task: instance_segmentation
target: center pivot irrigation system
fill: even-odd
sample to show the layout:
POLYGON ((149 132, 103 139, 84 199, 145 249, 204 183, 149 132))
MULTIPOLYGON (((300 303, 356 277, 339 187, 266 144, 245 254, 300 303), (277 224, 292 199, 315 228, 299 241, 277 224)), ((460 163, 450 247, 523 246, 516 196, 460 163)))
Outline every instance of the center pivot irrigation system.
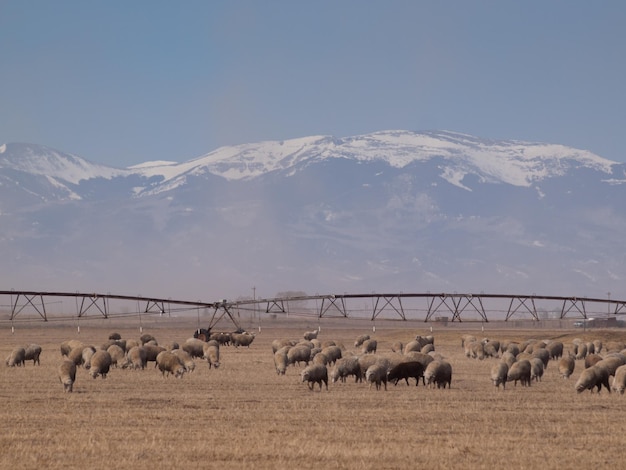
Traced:
POLYGON ((49 321, 67 320, 86 317, 93 313, 104 318, 115 318, 148 315, 175 316, 185 313, 197 312, 198 320, 203 313, 202 325, 212 329, 221 319, 229 320, 239 330, 241 314, 275 317, 279 315, 298 317, 380 319, 459 322, 472 321, 508 320, 520 317, 537 321, 550 317, 554 319, 576 318, 587 320, 593 317, 614 318, 620 314, 626 314, 626 301, 611 299, 609 292, 606 299, 597 298, 529 295, 436 293, 336 294, 229 301, 223 300, 208 302, 94 293, 43 292, 10 290, 0 292, 0 308, 6 311, 6 317, 0 320, 13 322, 38 320, 49 321))

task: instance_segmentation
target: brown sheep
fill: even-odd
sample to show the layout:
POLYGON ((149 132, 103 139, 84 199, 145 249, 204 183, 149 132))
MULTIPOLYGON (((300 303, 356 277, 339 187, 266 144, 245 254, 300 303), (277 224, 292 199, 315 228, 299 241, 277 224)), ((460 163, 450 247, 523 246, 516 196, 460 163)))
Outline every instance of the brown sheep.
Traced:
POLYGON ((33 344, 29 344, 25 349, 25 355, 24 357, 25 361, 33 360, 33 365, 40 365, 40 355, 42 351, 41 345, 33 344))
POLYGON ((575 360, 573 356, 569 355, 568 356, 564 356, 560 359, 558 367, 559 369, 559 373, 564 379, 568 379, 572 374, 575 368, 575 360))
POLYGON ((64 360, 59 366, 57 370, 58 375, 59 379, 63 386, 65 392, 71 393, 73 390, 73 384, 75 383, 76 373, 76 366, 74 362, 69 360, 64 360))
POLYGON ((430 387, 446 388, 446 385, 451 388, 452 370, 451 364, 444 360, 437 360, 429 363, 424 373, 424 378, 426 381, 426 385, 430 387))
POLYGON ((99 375, 104 379, 106 378, 111 366, 111 356, 107 351, 97 350, 91 358, 90 371, 90 375, 95 379, 99 375))
POLYGON ((371 389, 372 384, 376 384, 376 390, 380 390, 382 384, 384 384, 384 390, 387 391, 387 368, 384 364, 376 363, 367 368, 365 375, 366 382, 370 383, 369 384, 369 388, 371 389))
POLYGON ((25 365, 25 348, 21 347, 15 347, 7 358, 6 361, 6 365, 10 367, 20 366, 25 365))
POLYGON ((579 394, 585 390, 590 390, 592 393, 595 386, 599 394, 603 385, 605 386, 609 393, 611 392, 609 384, 609 373, 605 368, 595 365, 587 369, 584 369, 575 385, 575 389, 579 394))
POLYGON ((312 391, 315 383, 319 383, 320 393, 322 389, 322 382, 324 382, 326 386, 326 390, 328 391, 328 373, 326 365, 317 364, 313 364, 306 367, 301 373, 301 378, 302 382, 306 382, 310 390, 312 391))
POLYGON ((507 381, 509 382, 513 381, 515 386, 519 380, 522 386, 531 386, 531 364, 529 360, 523 359, 512 364, 507 375, 507 381))
POLYGON ((162 374, 163 377, 169 376, 170 373, 174 375, 175 378, 182 378, 184 374, 185 370, 185 366, 180 358, 175 354, 171 352, 164 350, 157 355, 156 362, 157 365, 162 374))

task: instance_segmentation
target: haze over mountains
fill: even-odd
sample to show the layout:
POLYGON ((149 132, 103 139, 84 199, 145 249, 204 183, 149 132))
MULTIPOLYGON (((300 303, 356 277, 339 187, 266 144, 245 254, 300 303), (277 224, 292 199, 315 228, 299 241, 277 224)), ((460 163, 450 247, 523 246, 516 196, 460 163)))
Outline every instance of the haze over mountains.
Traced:
POLYGON ((264 142, 221 148, 187 162, 151 162, 124 169, 112 168, 39 145, 10 143, 0 146, 0 254, 3 266, 0 276, 1 289, 79 291, 209 300, 247 296, 272 297, 278 292, 293 290, 309 293, 430 292, 470 292, 561 295, 625 298, 626 164, 609 161, 586 151, 553 144, 488 140, 451 132, 386 131, 345 138, 314 136, 280 142, 264 142))

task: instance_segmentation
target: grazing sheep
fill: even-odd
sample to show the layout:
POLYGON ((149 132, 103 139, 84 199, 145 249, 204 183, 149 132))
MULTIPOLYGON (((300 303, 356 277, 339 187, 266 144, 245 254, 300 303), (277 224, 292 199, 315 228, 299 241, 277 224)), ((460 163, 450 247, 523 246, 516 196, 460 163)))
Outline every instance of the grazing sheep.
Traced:
POLYGON ((311 348, 303 345, 298 345, 289 349, 287 353, 288 365, 296 364, 300 365, 300 362, 304 362, 307 366, 311 359, 311 348))
POLYGON ((446 383, 449 389, 451 387, 452 369, 451 364, 444 360, 435 360, 428 365, 424 373, 424 377, 427 386, 434 388, 435 384, 437 388, 446 388, 446 383))
POLYGON ((564 356, 560 359, 558 367, 559 369, 559 373, 564 379, 568 379, 572 374, 575 368, 575 360, 573 356, 569 355, 568 356, 564 356))
POLYGON ((420 352, 424 354, 427 354, 435 351, 435 348, 433 344, 426 344, 421 348, 420 352))
POLYGON ((82 358, 81 362, 84 368, 88 370, 90 368, 92 356, 96 353, 96 348, 92 346, 86 346, 82 351, 82 358))
POLYGON ((69 360, 64 360, 59 366, 57 370, 59 379, 63 386, 65 392, 71 393, 73 390, 73 384, 75 383, 76 373, 76 366, 74 362, 69 360))
POLYGON ((513 381, 515 387, 519 380, 522 386, 531 386, 531 369, 532 369, 530 361, 528 359, 524 359, 520 361, 517 361, 510 366, 509 371, 507 375, 507 381, 509 382, 513 381))
POLYGON ((596 354, 600 354, 603 348, 603 344, 601 340, 597 339, 593 341, 593 342, 596 354))
POLYGON ((180 346, 178 342, 174 341, 171 342, 166 344, 165 346, 166 350, 171 352, 172 351, 178 349, 180 349, 180 346))
POLYGON ((328 346, 324 348, 321 352, 326 356, 328 357, 329 362, 332 366, 336 361, 342 357, 342 353, 341 348, 335 345, 331 345, 333 346, 328 346))
POLYGON ((541 358, 534 357, 530 359, 531 367, 531 380, 535 380, 537 382, 541 381, 544 371, 544 364, 541 358))
POLYGON ((218 343, 222 346, 226 346, 230 345, 231 341, 231 333, 225 332, 214 332, 216 333, 211 333, 209 339, 218 341, 218 343))
POLYGON ((518 356, 520 353, 521 352, 519 343, 511 342, 508 345, 506 350, 509 352, 511 352, 514 356, 518 356))
POLYGON ((355 341, 354 345, 355 349, 356 347, 360 347, 365 341, 370 339, 370 335, 365 334, 365 335, 358 336, 355 341))
POLYGON ((91 358, 90 371, 90 375, 95 379, 99 374, 104 379, 106 378, 111 366, 111 356, 107 351, 97 350, 91 358))
POLYGON ((404 346, 402 342, 398 341, 397 341, 393 343, 391 347, 392 352, 397 352, 395 353, 403 354, 404 352, 404 346))
POLYGON ((387 375, 387 382, 395 381, 393 385, 397 385, 398 381, 402 379, 406 381, 407 387, 409 384, 409 378, 415 378, 417 387, 421 378, 425 386, 424 367, 421 362, 415 361, 407 361, 395 365, 388 370, 387 375))
POLYGON ((505 390, 508 373, 509 367, 507 363, 503 362, 498 363, 493 365, 491 369, 491 379, 495 387, 498 389, 501 384, 505 390))
POLYGON ((594 367, 599 367, 605 369, 609 375, 615 375, 615 371, 622 365, 626 364, 626 358, 620 355, 609 355, 603 359, 595 364, 594 367))
POLYGON ((275 353, 280 349, 286 346, 290 346, 288 347, 294 346, 297 344, 295 341, 283 339, 284 340, 282 340, 277 339, 272 341, 272 352, 275 353))
POLYGON ((609 374, 606 368, 595 365, 587 369, 584 369, 575 385, 575 390, 579 393, 585 390, 590 390, 592 393, 595 386, 599 394, 603 385, 605 386, 609 393, 611 392, 609 384, 609 374))
POLYGON ((406 354, 410 352, 421 352, 421 350, 423 346, 420 342, 413 340, 406 344, 404 348, 404 354, 406 354))
POLYGON ((332 383, 336 383, 338 379, 345 383, 347 377, 351 375, 355 376, 355 382, 362 382, 363 375, 360 367, 358 358, 355 356, 350 356, 348 357, 343 357, 337 360, 330 373, 332 383))
POLYGON ((78 340, 68 340, 61 343, 60 350, 62 356, 68 356, 71 351, 78 348, 82 349, 84 346, 82 342, 78 340))
POLYGON ((552 341, 546 345, 546 349, 549 353, 550 354, 550 358, 554 360, 561 358, 563 355, 563 349, 564 347, 562 342, 558 341, 552 341))
POLYGON ((315 383, 318 383, 320 388, 320 393, 322 389, 322 382, 324 382, 326 386, 326 390, 328 391, 328 375, 327 366, 320 364, 313 364, 308 366, 301 372, 301 376, 302 382, 307 382, 308 387, 312 391, 315 383))
POLYGON ((148 342, 142 346, 146 352, 146 362, 155 362, 155 367, 157 366, 156 362, 156 358, 160 352, 162 352, 166 350, 164 347, 152 344, 148 342))
POLYGON ((204 347, 206 344, 205 342, 199 339, 195 338, 188 338, 182 346, 182 350, 186 351, 193 358, 197 358, 195 357, 202 358, 204 355, 204 347))
POLYGON ((138 369, 145 369, 147 362, 147 352, 143 346, 135 346, 127 352, 127 358, 128 362, 124 365, 127 367, 130 367, 135 370, 138 369))
POLYGON ((111 357, 111 365, 116 367, 121 366, 124 362, 125 357, 125 353, 123 349, 119 346, 115 344, 113 344, 108 347, 106 351, 108 352, 111 357))
POLYGON ((461 345, 463 349, 467 343, 477 341, 477 339, 476 337, 472 335, 467 334, 461 336, 461 345))
POLYGON ((129 340, 127 340, 126 343, 125 349, 127 353, 134 347, 141 346, 139 342, 137 340, 131 339, 129 340))
POLYGON ((475 342, 466 343, 465 350, 465 356, 472 358, 482 360, 485 358, 484 346, 482 342, 474 341, 475 342))
POLYGON ((586 357, 587 353, 587 346, 585 343, 581 343, 577 345, 576 359, 578 360, 583 359, 586 357))
POLYGON ((584 362, 584 368, 588 368, 594 365, 603 359, 600 355, 593 353, 594 354, 589 354, 585 357, 584 362))
POLYGON ((203 351, 204 358, 206 359, 210 370, 212 367, 219 368, 220 364, 220 350, 219 343, 215 340, 211 340, 205 344, 203 351))
POLYGON ((170 373, 174 375, 175 378, 182 378, 184 374, 185 370, 185 366, 182 360, 175 353, 164 350, 160 352, 157 356, 156 360, 156 364, 161 372, 163 377, 168 377, 170 373))
POLYGON ((288 364, 288 358, 287 353, 291 347, 285 346, 278 350, 274 354, 274 360, 276 371, 278 375, 285 375, 288 364))
MULTIPOLYGON (((195 363, 190 355, 185 351, 181 349, 175 349, 169 352, 176 355, 180 360, 184 367, 186 373, 192 373, 195 369, 195 363)), ((158 366, 158 360, 157 363, 158 366)), ((158 359, 158 354, 157 357, 158 359)))
POLYGON ((587 354, 595 354, 595 346, 593 342, 587 342, 586 344, 587 350, 587 354))
POLYGON ((139 338, 140 343, 142 346, 148 343, 153 342, 153 344, 158 345, 158 343, 155 338, 155 337, 149 334, 144 334, 139 338))
POLYGON ((251 333, 231 333, 231 341, 233 345, 237 348, 240 346, 244 346, 249 348, 251 344, 255 338, 255 335, 251 333))
POLYGON ((365 341, 362 345, 361 351, 363 354, 370 353, 375 353, 377 349, 377 341, 374 339, 370 339, 365 341))
POLYGON ((25 361, 33 360, 33 365, 40 365, 40 355, 42 351, 41 345, 33 344, 29 344, 25 349, 25 355, 24 357, 25 361))
POLYGON ((312 359, 311 362, 315 364, 317 364, 328 365, 330 361, 328 357, 322 352, 320 351, 312 355, 312 359))
POLYGON ((110 340, 121 340, 122 338, 120 334, 116 332, 112 333, 111 333, 108 338, 110 340))
POLYGON ((541 348, 537 347, 539 348, 534 348, 533 352, 531 354, 533 358, 538 358, 542 360, 543 364, 544 370, 548 368, 547 367, 551 357, 549 351, 545 348, 541 348))
POLYGON ((511 353, 512 352, 506 351, 504 353, 503 351, 501 358, 501 362, 505 362, 508 366, 510 368, 517 360, 516 356, 511 353))
POLYGON ((10 367, 20 366, 25 365, 25 348, 21 347, 15 347, 7 358, 6 361, 6 365, 10 367))
POLYGON ((613 379, 612 388, 615 391, 623 395, 626 388, 626 365, 622 365, 616 369, 615 374, 613 379))
POLYGON ((316 339, 318 335, 319 330, 312 330, 314 331, 309 331, 305 332, 303 336, 305 340, 309 341, 313 339, 316 339))
POLYGON ((375 363, 367 368, 365 375, 366 382, 370 383, 369 384, 369 388, 371 389, 372 384, 376 384, 376 390, 380 390, 382 383, 386 392, 387 388, 387 367, 383 364, 379 363, 375 363))
POLYGON ((499 349, 499 342, 497 347, 496 344, 496 342, 492 341, 487 341, 483 346, 484 357, 489 357, 498 358, 499 356, 498 347, 499 349))

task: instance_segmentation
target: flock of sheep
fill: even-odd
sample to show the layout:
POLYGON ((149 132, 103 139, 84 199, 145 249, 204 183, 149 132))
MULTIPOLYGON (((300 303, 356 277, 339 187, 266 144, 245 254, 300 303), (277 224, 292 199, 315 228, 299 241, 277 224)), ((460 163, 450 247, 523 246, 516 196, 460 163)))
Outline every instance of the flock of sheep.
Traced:
MULTIPOLYGON (((105 379, 112 367, 124 369, 145 369, 149 362, 153 362, 165 378, 170 375, 181 379, 185 373, 192 372, 195 368, 194 358, 206 359, 209 369, 220 367, 220 345, 249 346, 254 339, 254 334, 244 333, 217 333, 206 341, 189 337, 181 346, 176 342, 171 342, 165 346, 159 345, 153 335, 145 334, 138 339, 122 339, 118 333, 111 334, 106 342, 98 347, 75 340, 64 341, 60 346, 62 360, 57 369, 58 378, 66 392, 72 392, 78 368, 85 368, 94 379, 100 376, 105 379)), ((6 360, 6 366, 17 367, 25 365, 25 361, 32 360, 34 364, 40 364, 39 359, 42 349, 39 345, 32 344, 24 348, 20 346, 14 348, 6 360)))
POLYGON ((495 387, 505 389, 507 381, 517 385, 518 380, 522 386, 530 386, 533 381, 540 382, 549 361, 558 361, 558 370, 561 377, 568 379, 574 373, 577 359, 583 368, 574 386, 578 393, 596 388, 599 394, 604 385, 609 393, 613 390, 623 395, 626 388, 626 343, 619 341, 613 341, 603 345, 601 340, 586 342, 575 338, 567 351, 563 342, 556 340, 530 340, 520 343, 512 341, 502 341, 486 338, 479 340, 471 335, 462 335, 461 342, 466 357, 480 360, 491 357, 500 359, 491 368, 491 380, 495 387), (613 377, 612 385, 609 378, 613 377))
POLYGON ((409 386, 409 379, 414 379, 416 387, 421 380, 425 386, 441 388, 450 387, 452 376, 452 365, 435 351, 433 336, 417 336, 405 345, 400 342, 394 343, 389 353, 377 353, 377 340, 365 335, 357 337, 354 344, 354 348, 359 348, 358 352, 345 353, 346 349, 342 344, 332 341, 321 341, 317 339, 317 331, 310 331, 305 333, 302 340, 273 340, 272 347, 275 368, 278 375, 285 375, 287 367, 304 364, 305 368, 300 373, 301 379, 312 391, 317 383, 321 392, 324 384, 327 391, 329 376, 332 383, 345 382, 347 377, 353 376, 356 382, 365 382, 379 390, 384 387, 387 391, 387 382, 396 384, 403 379, 409 386))

